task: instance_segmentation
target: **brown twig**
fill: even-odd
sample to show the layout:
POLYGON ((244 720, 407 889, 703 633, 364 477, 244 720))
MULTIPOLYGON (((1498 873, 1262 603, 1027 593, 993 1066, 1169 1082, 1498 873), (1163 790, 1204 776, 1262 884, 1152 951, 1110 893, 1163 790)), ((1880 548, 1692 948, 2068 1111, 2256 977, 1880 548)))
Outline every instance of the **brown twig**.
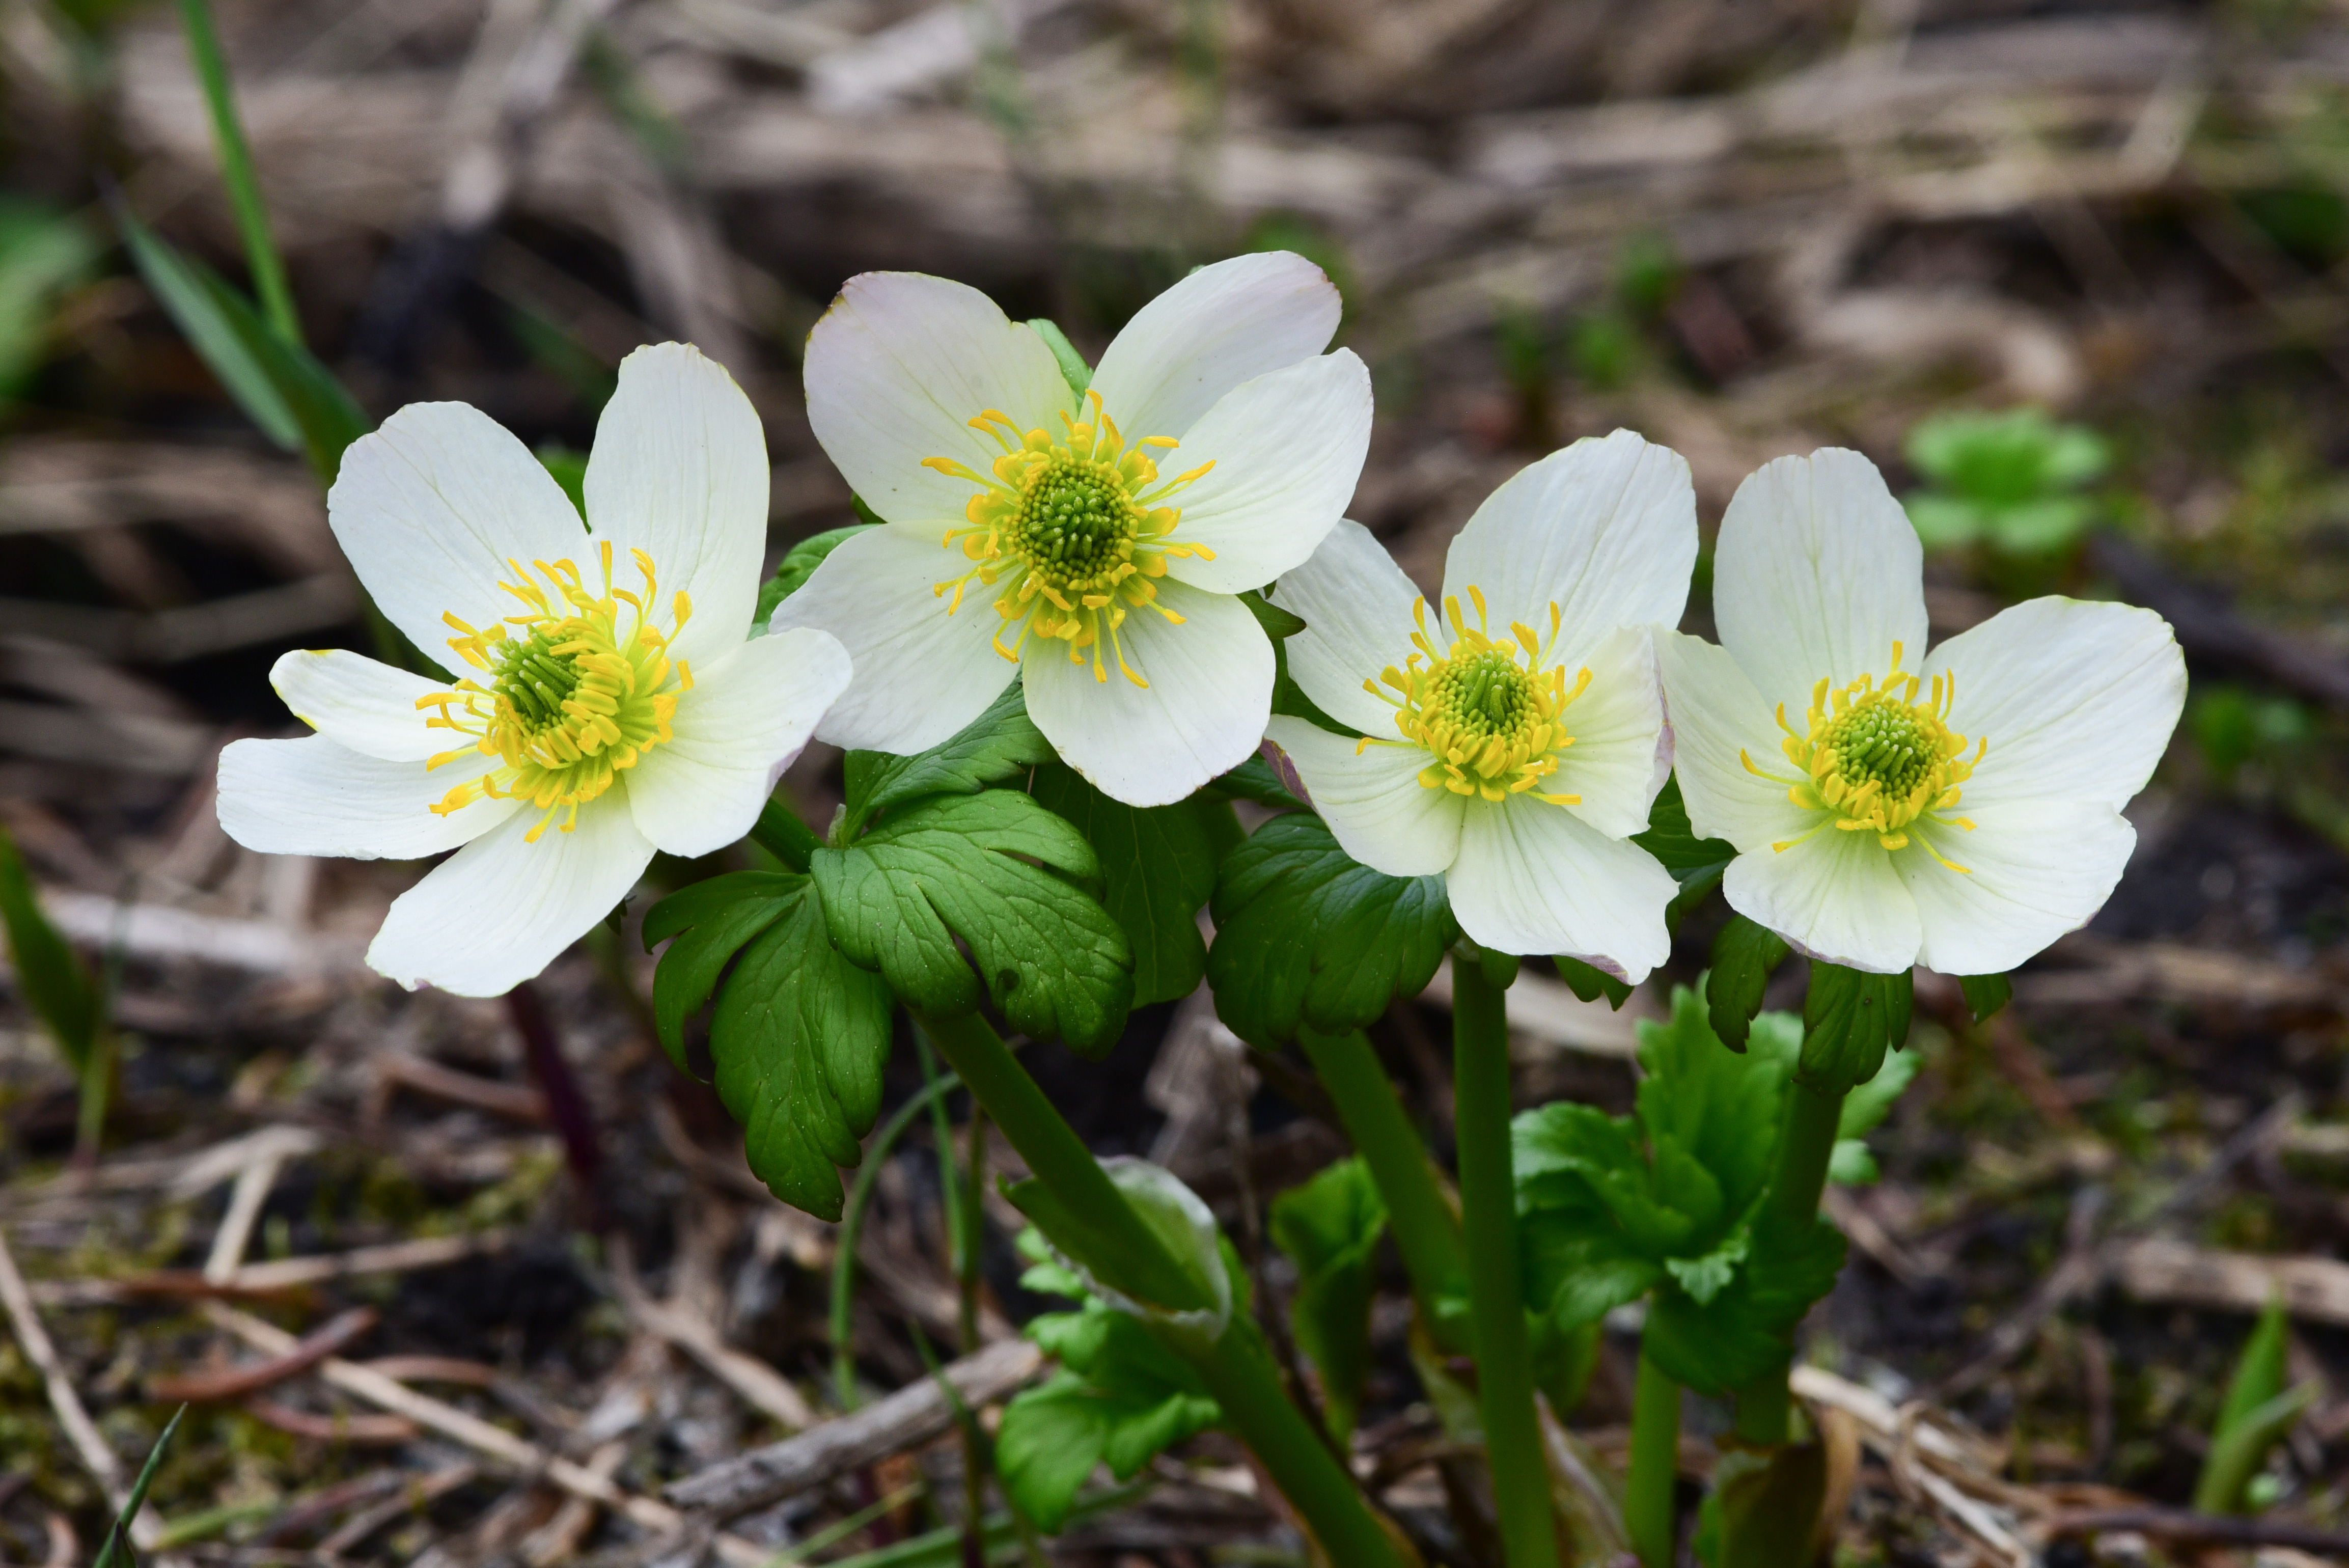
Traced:
POLYGON ((413 1421, 402 1416, 354 1414, 325 1415, 294 1408, 258 1396, 244 1402, 243 1410, 264 1424, 297 1437, 335 1444, 398 1446, 413 1440, 421 1435, 421 1428, 413 1421))
POLYGON ((2147 1507, 2078 1511, 2052 1516, 2042 1525, 2050 1540, 2127 1532, 2192 1545, 2280 1546, 2317 1552, 2349 1552, 2349 1533, 2277 1519, 2222 1517, 2178 1510, 2147 1507))
POLYGON ((301 1374, 347 1345, 373 1327, 380 1315, 373 1308, 362 1306, 342 1313, 298 1342, 286 1355, 254 1365, 213 1372, 150 1378, 147 1385, 149 1398, 158 1403, 202 1403, 235 1399, 301 1374))

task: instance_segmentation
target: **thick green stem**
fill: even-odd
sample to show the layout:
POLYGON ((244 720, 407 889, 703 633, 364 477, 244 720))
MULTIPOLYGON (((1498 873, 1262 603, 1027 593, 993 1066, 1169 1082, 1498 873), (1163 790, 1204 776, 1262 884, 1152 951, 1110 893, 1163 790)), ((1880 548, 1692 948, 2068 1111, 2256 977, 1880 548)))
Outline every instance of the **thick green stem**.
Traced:
POLYGON ((1511 1102, 1505 988, 1515 976, 1516 960, 1487 954, 1479 961, 1454 961, 1454 1083, 1457 1154, 1471 1292, 1471 1331, 1487 1452, 1507 1568, 1557 1568, 1559 1560, 1523 1300, 1511 1145, 1511 1102))
POLYGON ((1440 1189, 1425 1147, 1370 1042, 1361 1032, 1329 1036, 1308 1029, 1299 1031, 1299 1040, 1331 1100, 1350 1138, 1369 1168, 1387 1209, 1390 1223, 1422 1308, 1433 1330, 1443 1324, 1434 1304, 1442 1297, 1462 1298, 1467 1293, 1467 1259, 1458 1217, 1440 1189))
POLYGON ((1643 1568, 1672 1568, 1675 1546, 1677 1460, 1681 1416, 1681 1386, 1657 1366, 1643 1345, 1637 1369, 1624 1515, 1632 1547, 1643 1568))
POLYGON ((812 852, 821 842, 792 808, 778 798, 770 798, 763 805, 750 836, 791 869, 804 873, 809 869, 812 852))
POLYGON ((207 0, 181 0, 180 7, 191 59, 209 108, 228 192, 246 252, 254 286, 270 326, 285 342, 300 345, 304 338, 283 264, 273 241, 247 142, 239 119, 225 60, 207 0))
MULTIPOLYGON (((1204 1306, 1200 1285, 1144 1225, 1118 1188, 984 1018, 972 1014, 919 1016, 918 1023, 1060 1207, 1085 1231, 1088 1246, 1146 1299, 1181 1310, 1204 1306)), ((1364 1568, 1402 1568, 1400 1557, 1351 1478, 1291 1400, 1254 1320, 1237 1310, 1220 1339, 1203 1352, 1192 1336, 1155 1329, 1196 1368, 1223 1409, 1225 1423, 1256 1456, 1335 1562, 1364 1568)))
POLYGON ((975 1012, 958 1015, 921 1014, 917 1021, 1026 1162, 1031 1174, 1057 1197, 1099 1252, 1142 1297, 1175 1310, 1195 1310, 1211 1304, 1201 1286, 1155 1240, 1094 1157, 984 1018, 975 1012))
MULTIPOLYGON (((1770 1189, 1755 1222, 1753 1245, 1757 1255, 1792 1246, 1816 1220, 1847 1094, 1823 1094, 1797 1080, 1790 1087, 1788 1109, 1776 1150, 1770 1189)), ((1786 1382, 1793 1354, 1789 1345, 1785 1360, 1737 1391, 1737 1436, 1750 1443, 1774 1445, 1790 1440, 1791 1398, 1786 1382)))
POLYGON ((1283 1378, 1255 1321, 1237 1311, 1227 1329, 1206 1355, 1188 1356, 1221 1408, 1226 1425, 1249 1448, 1333 1562, 1350 1568, 1403 1568, 1394 1542, 1366 1505, 1358 1485, 1285 1391, 1283 1378))

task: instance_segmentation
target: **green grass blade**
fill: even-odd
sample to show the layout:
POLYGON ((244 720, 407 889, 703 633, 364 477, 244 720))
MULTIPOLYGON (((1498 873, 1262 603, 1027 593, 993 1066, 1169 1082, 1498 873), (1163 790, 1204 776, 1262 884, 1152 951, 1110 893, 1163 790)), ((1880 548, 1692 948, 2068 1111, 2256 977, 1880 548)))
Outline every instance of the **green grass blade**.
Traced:
POLYGON ((130 1527, 145 1502, 150 1486, 167 1450, 189 1407, 182 1403, 157 1439, 123 1506, 114 1521, 92 1568, 135 1568, 136 1561, 129 1540, 130 1527))
POLYGON ((192 61, 209 109, 226 183, 254 285, 272 330, 286 344, 299 347, 305 341, 283 263, 272 238, 249 148, 237 111, 224 57, 207 0, 181 0, 180 8, 192 61))
POLYGON ((843 1410, 855 1407, 852 1315, 855 1249, 863 1219, 877 1175, 896 1141, 935 1098, 960 1086, 960 1077, 949 1072, 930 1081, 905 1101, 868 1143, 846 1200, 837 1235, 832 1281, 830 1332, 833 1344, 835 1395, 843 1410))
POLYGON ((99 991, 88 971, 40 908, 23 861, 5 828, 0 826, 0 923, 5 923, 10 955, 21 993, 55 1038, 62 1055, 78 1075, 88 1071, 100 1023, 99 991))

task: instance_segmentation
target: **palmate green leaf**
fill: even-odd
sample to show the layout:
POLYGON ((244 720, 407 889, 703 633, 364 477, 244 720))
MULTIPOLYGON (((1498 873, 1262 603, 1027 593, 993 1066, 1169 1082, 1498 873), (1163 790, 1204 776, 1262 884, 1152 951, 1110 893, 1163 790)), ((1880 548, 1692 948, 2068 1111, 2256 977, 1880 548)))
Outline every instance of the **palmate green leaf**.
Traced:
POLYGON ((800 887, 781 914, 747 945, 719 995, 709 1034, 716 1087, 728 1110, 744 1128, 749 1166, 781 1199, 828 1221, 840 1219, 843 1195, 837 1168, 860 1163, 860 1141, 877 1117, 891 1035, 892 997, 880 978, 849 962, 834 947, 812 883, 792 876, 800 887))
POLYGON ((336 378, 305 349, 274 332, 249 301, 201 262, 182 255, 117 202, 114 214, 133 259, 155 296, 243 411, 277 446, 304 452, 322 484, 333 483, 344 450, 369 429, 367 420, 336 378))
MULTIPOLYGON (((1521 1209, 1571 1210, 1596 1234, 1614 1234, 1622 1251, 1658 1262, 1690 1250, 1705 1251, 1708 1239, 1698 1237, 1698 1221, 1664 1200, 1640 1143, 1637 1124, 1630 1117, 1611 1117, 1592 1106, 1560 1101, 1517 1116, 1512 1126, 1513 1152, 1521 1209)), ((1720 1203, 1716 1186, 1711 1206, 1720 1203)))
POLYGON ((2008 974, 1959 976, 1963 996, 1974 1024, 1983 1023, 2005 1007, 2012 999, 2012 984, 2008 974))
POLYGON ((832 943, 812 878, 796 873, 740 872, 711 878, 664 898, 646 916, 645 944, 670 943, 657 968, 654 1000, 657 1032, 672 1060, 688 1071, 683 1023, 718 991, 709 1044, 719 1096, 745 1130, 747 1162, 779 1198, 828 1220, 841 1217, 842 1195, 837 1168, 859 1164, 861 1140, 875 1121, 890 1042, 893 1001, 881 979, 848 962, 832 943))
POLYGON ((1156 1341, 1137 1319, 1094 1303, 1080 1314, 1050 1314, 1030 1324, 1030 1338, 1063 1357, 1063 1369, 1043 1385, 1021 1393, 1007 1406, 994 1450, 999 1477, 1012 1503, 1048 1533, 1064 1527, 1079 1490, 1097 1463, 1106 1463, 1120 1480, 1130 1478, 1164 1449, 1219 1422, 1221 1409, 1185 1363, 1156 1341), (1088 1320, 1077 1324, 1054 1324, 1051 1318, 1088 1320), (1071 1363, 1082 1347, 1083 1365, 1071 1363))
POLYGON ((1761 1005, 1769 978, 1791 950, 1778 935, 1742 915, 1734 915, 1715 939, 1712 951, 1712 963, 1704 982, 1712 1027, 1721 1041, 1734 1052, 1746 1050, 1749 1026, 1761 1005))
POLYGON ((1393 1000, 1423 991, 1457 933, 1441 877, 1396 879, 1362 866, 1349 857, 1319 818, 1300 813, 1273 818, 1224 858, 1213 902, 1217 935, 1208 955, 1207 973, 1219 1015, 1243 1040, 1268 1048, 1293 1038, 1300 1023, 1331 1034, 1365 1026, 1381 1017, 1393 1000))
POLYGON ((1785 1356, 1787 1338, 1812 1304, 1833 1289, 1845 1258, 1845 1241, 1833 1225, 1819 1219, 1794 1248, 1748 1256, 1731 1280, 1703 1303, 1675 1281, 1660 1287, 1651 1303, 1642 1339, 1642 1349, 1676 1380, 1707 1396, 1720 1396, 1769 1370, 1785 1356))
POLYGON ((1034 797, 1076 826, 1098 856, 1104 889, 1102 904, 1125 932, 1133 955, 1133 1003, 1139 1005, 1186 997, 1195 989, 1205 970, 1206 948, 1195 917, 1215 888, 1215 845, 1202 813, 1224 809, 1219 803, 1201 795, 1167 806, 1138 808, 1110 799, 1062 763, 1050 763, 1035 770, 1034 797))
POLYGON ((0 826, 0 925, 5 925, 16 985, 26 1003, 46 1026, 65 1059, 79 1075, 87 1068, 102 1023, 101 993, 95 979, 41 909, 21 857, 5 826, 0 826))
POLYGON ((793 545, 761 587, 754 611, 753 627, 763 630, 777 607, 803 585, 832 551, 872 524, 857 524, 826 531, 802 540, 793 545))
POLYGON ((1097 879, 1099 861, 1078 830, 1024 794, 993 789, 978 794, 932 798, 896 812, 847 847, 819 847, 810 864, 834 942, 855 963, 879 971, 892 991, 919 1012, 968 1012, 985 993, 1015 1028, 1038 1038, 1059 1038, 1082 1053, 1104 1052, 1121 1033, 1133 994, 1132 958, 1125 934, 1092 895, 1068 878, 1097 879), (969 961, 957 947, 957 938, 969 946, 969 961))
POLYGON ((1015 679, 978 718, 939 746, 908 757, 874 752, 851 752, 844 762, 848 809, 840 840, 847 843, 889 808, 936 795, 973 794, 988 786, 1021 779, 1033 768, 1054 758, 1055 753, 1027 714, 1022 685, 1015 679))
POLYGON ((798 905, 809 880, 801 875, 750 871, 726 874, 697 883, 659 901, 647 913, 642 936, 647 951, 672 938, 678 939, 660 959, 655 976, 654 999, 657 1030, 662 1045, 680 1070, 691 1072, 685 1049, 684 1023, 708 1002, 724 969, 745 945, 798 905))
POLYGON ((1373 1261, 1387 1223, 1386 1210, 1366 1164, 1357 1157, 1334 1163, 1309 1180, 1279 1195, 1270 1206, 1270 1233, 1277 1246, 1297 1265, 1299 1285, 1291 1307, 1295 1340, 1319 1372, 1327 1428, 1341 1445, 1348 1441, 1354 1426, 1370 1363, 1370 1315, 1375 1283, 1373 1261))
POLYGON ((1780 1063, 1725 1051, 1709 1023, 1705 1002, 1695 991, 1676 986, 1668 1022, 1640 1023, 1638 1055, 1646 1075, 1637 1091, 1639 1118, 1654 1149, 1682 1149, 1701 1163, 1717 1184, 1724 1216, 1733 1224, 1744 1216, 1767 1185, 1785 1072, 1780 1063))
POLYGON ((1823 1095, 1837 1096, 1876 1076, 1889 1050, 1899 1048, 1906 1039, 1912 1008, 1912 973, 1907 970, 1893 975, 1873 974, 1816 960, 1811 963, 1804 1016, 1804 1039, 1796 1069, 1797 1078, 1823 1095))

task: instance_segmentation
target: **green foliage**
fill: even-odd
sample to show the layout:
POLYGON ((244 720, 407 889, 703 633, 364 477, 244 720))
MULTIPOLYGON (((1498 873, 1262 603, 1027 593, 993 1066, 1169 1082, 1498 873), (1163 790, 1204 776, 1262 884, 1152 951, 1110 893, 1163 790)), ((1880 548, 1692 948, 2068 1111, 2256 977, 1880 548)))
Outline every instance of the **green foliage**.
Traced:
POLYGON ((51 316, 60 295, 90 274, 100 247, 82 221, 43 205, 12 197, 0 197, 0 403, 16 399, 47 351, 51 316))
POLYGON ((1104 888, 1103 906, 1126 934, 1133 960, 1133 1004, 1176 1000, 1195 991, 1205 971, 1206 950, 1195 916, 1214 891, 1216 857, 1205 812, 1226 810, 1221 802, 1201 795, 1167 806, 1138 808, 1111 799, 1063 764, 1050 763, 1036 769, 1034 797, 1074 826, 1096 852, 1104 888))
POLYGON ((1252 756, 1206 786, 1206 794, 1232 799, 1245 799, 1275 810, 1306 810, 1305 803, 1290 791, 1267 760, 1260 754, 1252 756))
POLYGON ((647 946, 676 937, 656 972, 655 1012, 662 1044, 684 1067, 683 1021, 704 1003, 730 963, 712 1021, 709 1045, 719 1095, 745 1130, 747 1163, 780 1199, 827 1220, 841 1218, 842 1196, 837 1168, 860 1163, 860 1142, 877 1116, 890 1041, 892 997, 879 978, 850 963, 834 946, 811 878, 793 873, 742 872, 710 879, 666 898, 646 917, 647 946))
POLYGON ((93 1563, 93 1568, 137 1568, 137 1559, 129 1536, 131 1525, 144 1505, 151 1485, 168 1449, 186 1414, 187 1405, 180 1406, 151 1449, 123 1504, 111 1523, 93 1563))
POLYGON ((1016 680, 971 723, 933 750, 910 756, 854 751, 845 757, 846 811, 838 837, 847 843, 889 808, 937 795, 973 794, 990 785, 1024 780, 1030 769, 1054 759, 1054 752, 1027 714, 1022 687, 1016 680))
POLYGON ((561 487, 585 524, 585 483, 588 462, 587 454, 553 443, 544 443, 536 449, 535 454, 541 464, 561 487))
POLYGON ((1370 1363, 1370 1315, 1375 1282, 1372 1262, 1388 1220, 1385 1207, 1366 1164, 1357 1157, 1335 1163, 1307 1182, 1278 1196, 1270 1207, 1270 1233, 1276 1244, 1296 1263, 1299 1279, 1291 1315, 1295 1340, 1319 1371, 1326 1426, 1340 1446, 1350 1441, 1370 1363))
POLYGON ((1065 1526, 1081 1486, 1097 1464, 1106 1463, 1120 1480, 1130 1478, 1163 1449, 1219 1422, 1222 1411, 1189 1365, 1154 1337, 1141 1321, 1087 1294, 1077 1277, 1050 1259, 1040 1237, 1031 1231, 1020 1238, 1020 1249, 1038 1263, 1022 1279, 1027 1287, 1078 1299, 1075 1312, 1040 1314, 1027 1324, 1026 1335, 1061 1362, 1061 1370, 1045 1384, 1021 1392, 1007 1406, 994 1450, 999 1477, 1011 1503, 1049 1533, 1065 1526))
POLYGON ((2006 974, 1959 976, 1962 993, 1973 1023, 1979 1024, 1986 1022, 2005 1007, 2012 998, 2012 984, 2006 974))
POLYGON ((133 260, 157 298, 246 416, 277 446, 304 452, 322 485, 333 483, 344 450, 368 429, 367 421, 338 381, 308 350, 273 331, 252 303, 201 262, 183 255, 117 204, 114 214, 133 260))
POLYGON ((1733 916, 1714 940, 1706 988, 1712 1028, 1732 1051, 1745 1051, 1751 1024, 1760 1008, 1770 975, 1790 952, 1785 943, 1775 933, 1742 915, 1733 916))
POLYGON ((984 992, 1015 1028, 1038 1038, 1059 1038, 1086 1054, 1105 1052, 1119 1036, 1133 996, 1132 951, 1122 928, 1078 882, 1098 884, 1099 859, 1076 828, 1024 794, 992 789, 978 794, 936 796, 907 805, 846 846, 818 848, 811 866, 834 941, 854 962, 880 971, 895 993, 920 1012, 961 1013, 976 1009, 984 992))
POLYGON ((1620 388, 1629 379, 1639 357, 1640 346, 1636 327, 1621 310, 1608 308, 1576 318, 1568 335, 1568 358, 1578 378, 1594 389, 1606 390, 1620 388))
POLYGON ((1696 906, 1719 882, 1736 852, 1726 840, 1700 838, 1692 829, 1676 776, 1668 777, 1651 806, 1648 827, 1631 840, 1652 856, 1674 877, 1681 888, 1665 910, 1668 929, 1676 932, 1686 913, 1696 906))
POLYGON ((1063 376, 1072 391, 1081 398, 1090 387, 1092 370, 1057 323, 1050 318, 1030 318, 1026 324, 1039 335, 1051 351, 1063 376))
POLYGON ((1112 1232, 1089 1222, 1052 1188, 1034 1179, 1008 1183, 1003 1191, 1081 1278, 1085 1289, 1118 1293, 1119 1304, 1147 1315, 1185 1338, 1211 1345, 1228 1324, 1237 1275, 1244 1285, 1245 1276, 1204 1202, 1172 1173, 1145 1160, 1112 1158, 1102 1168, 1125 1199, 1126 1220, 1112 1232), (1153 1268, 1152 1256, 1175 1266, 1153 1268))
POLYGON ((833 550, 873 524, 857 524, 830 530, 799 541, 786 554, 766 583, 762 585, 754 612, 753 625, 763 628, 779 605, 805 583, 833 550))
POLYGON ((1804 1021, 1805 1034, 1796 1075, 1820 1095, 1832 1097, 1875 1077, 1889 1050, 1897 1050, 1906 1040, 1912 1006, 1912 973, 1907 970, 1893 975, 1875 974, 1815 960, 1811 966, 1806 992, 1804 1021))
POLYGON ((2186 715, 2186 727, 2204 762, 2220 784, 2230 785, 2245 764, 2257 760, 2271 760, 2310 739, 2316 728, 2305 706, 2288 697, 2257 694, 2242 687, 2225 683, 2207 685, 2197 681, 2186 715))
MULTIPOLYGON (((1561 1101, 1519 1116, 1512 1129, 1529 1302, 1553 1332, 1570 1332, 1653 1290, 1646 1347, 1673 1378, 1706 1392, 1722 1392, 1766 1369, 1809 1304, 1832 1287, 1843 1260, 1843 1240, 1822 1220, 1795 1248, 1762 1254, 1752 1248, 1753 1227, 1765 1199, 1778 1132, 1804 1037, 1797 1019, 1770 1012, 1751 1021, 1751 1049, 1741 1054, 1723 1050, 1699 992, 1676 988, 1669 1022, 1640 1025, 1642 1077, 1633 1116, 1613 1118, 1592 1107, 1561 1101)), ((1861 1137, 1879 1122, 1917 1070, 1915 1058, 1901 1054, 1847 1100, 1829 1175, 1833 1180, 1873 1179, 1874 1168, 1861 1137)))
POLYGON ((1905 447, 1909 461, 1935 487, 1909 496, 1906 504, 1910 519, 1928 546, 1949 547, 1983 542, 2002 555, 2039 555, 2065 547, 2093 518, 2092 502, 2072 493, 2104 473, 2110 457, 2105 441, 2085 427, 2055 424, 2035 409, 2021 408, 2000 413, 1958 410, 1929 418, 1911 429, 1905 447))
POLYGON ((104 1024, 103 997, 97 981, 45 914, 36 896, 26 867, 5 826, 0 826, 0 923, 5 925, 16 985, 27 1004, 49 1032, 61 1054, 79 1076, 88 1067, 104 1024))
POLYGON ((1222 863, 1212 905, 1217 931, 1206 962, 1219 1016, 1242 1038, 1268 1049, 1293 1037, 1300 1024, 1331 1034, 1362 1027, 1382 1016, 1392 1000, 1423 991, 1457 933, 1441 877, 1396 879, 1361 866, 1347 856, 1319 818, 1301 813, 1275 817, 1226 856, 1222 863))
POLYGON ((2280 1296, 2270 1300, 2242 1352, 2218 1418, 2192 1503, 2197 1511, 2221 1514, 2252 1512, 2259 1476, 2270 1453, 2286 1437, 2317 1395, 2313 1385, 2287 1386, 2291 1324, 2280 1296))
POLYGON ((1607 973, 1582 961, 1560 955, 1554 961, 1560 978, 1579 1000, 1588 1003, 1604 997, 1612 1010, 1619 1011, 1634 989, 1627 981, 1607 973))

